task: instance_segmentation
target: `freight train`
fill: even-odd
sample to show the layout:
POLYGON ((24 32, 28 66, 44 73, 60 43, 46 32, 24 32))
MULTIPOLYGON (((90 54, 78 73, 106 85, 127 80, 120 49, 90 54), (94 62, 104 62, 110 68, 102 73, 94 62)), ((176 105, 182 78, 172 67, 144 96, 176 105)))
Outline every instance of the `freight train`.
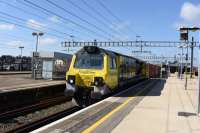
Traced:
POLYGON ((130 56, 123 55, 118 53, 100 48, 96 46, 86 46, 73 55, 69 70, 66 73, 66 87, 65 92, 66 96, 73 96, 76 101, 79 105, 85 105, 89 104, 91 99, 100 99, 109 94, 115 91, 123 86, 127 84, 133 84, 147 78, 154 78, 159 76, 160 72, 160 67, 156 65, 150 64, 143 61, 130 56))

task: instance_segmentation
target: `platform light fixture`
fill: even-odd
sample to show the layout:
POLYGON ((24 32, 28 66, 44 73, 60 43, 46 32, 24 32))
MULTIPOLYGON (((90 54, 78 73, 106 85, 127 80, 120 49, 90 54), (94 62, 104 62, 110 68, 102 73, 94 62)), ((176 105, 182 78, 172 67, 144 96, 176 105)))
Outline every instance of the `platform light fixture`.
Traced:
POLYGON ((24 47, 25 46, 20 46, 17 48, 19 48, 21 52, 20 55, 20 71, 22 71, 22 54, 24 47))
POLYGON ((20 55, 22 58, 22 54, 24 47, 25 46, 20 46, 18 47, 21 51, 20 55))
POLYGON ((36 54, 38 50, 38 44, 39 36, 43 36, 45 34, 41 32, 33 32, 32 35, 35 36, 36 36, 36 54))
POLYGON ((181 62, 180 75, 180 77, 178 78, 182 79, 182 75, 183 63, 183 56, 182 58, 183 54, 183 50, 184 46, 182 45, 176 47, 181 48, 181 55, 180 53, 181 62))
POLYGON ((33 54, 33 63, 32 74, 34 79, 36 79, 37 75, 36 77, 37 71, 36 73, 38 65, 37 58, 35 58, 39 56, 38 52, 38 48, 39 36, 43 36, 45 34, 41 32, 33 32, 32 35, 35 36, 36 36, 36 50, 34 55, 34 51, 33 54))
POLYGON ((180 31, 190 31, 195 32, 199 30, 200 30, 200 28, 198 27, 182 27, 181 26, 180 31))
POLYGON ((189 31, 195 32, 199 30, 200 30, 200 28, 198 27, 182 27, 179 29, 180 33, 180 40, 188 40, 188 37, 189 31))

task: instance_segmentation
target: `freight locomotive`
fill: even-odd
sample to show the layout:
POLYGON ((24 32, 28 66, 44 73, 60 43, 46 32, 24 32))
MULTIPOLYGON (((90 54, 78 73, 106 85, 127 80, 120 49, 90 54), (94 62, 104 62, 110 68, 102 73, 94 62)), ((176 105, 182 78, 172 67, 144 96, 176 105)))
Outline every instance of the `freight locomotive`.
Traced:
POLYGON ((118 53, 100 48, 96 46, 85 46, 75 54, 73 56, 70 67, 66 75, 66 85, 65 94, 68 96, 73 96, 76 101, 79 105, 87 105, 91 99, 100 99, 109 94, 117 89, 122 88, 121 86, 132 83, 132 84, 140 81, 147 78, 153 78, 159 76, 160 67, 155 65, 149 64, 143 61, 130 56, 123 55, 118 53))

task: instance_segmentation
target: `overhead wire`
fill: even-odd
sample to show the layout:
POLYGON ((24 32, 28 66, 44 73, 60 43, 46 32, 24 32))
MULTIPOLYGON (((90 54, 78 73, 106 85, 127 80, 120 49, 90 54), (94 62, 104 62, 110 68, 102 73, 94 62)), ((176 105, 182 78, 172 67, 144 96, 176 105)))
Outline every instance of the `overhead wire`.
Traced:
MULTIPOLYGON (((42 20, 47 20, 45 19, 47 18, 42 16, 29 11, 27 11, 24 9, 17 6, 11 4, 7 2, 0 0, 0 2, 7 5, 8 6, 18 10, 22 12, 33 16, 38 18, 42 20)), ((56 25, 60 27, 63 26, 70 30, 79 34, 82 34, 78 31, 73 29, 67 25, 68 24, 64 22, 59 19, 59 23, 60 21, 59 25, 57 22, 56 25), (60 24, 61 22, 61 26, 60 24)), ((41 12, 44 13, 44 14, 49 16, 50 14, 43 11, 41 12)), ((90 36, 90 34, 86 32, 87 35, 90 36)), ((27 5, 24 6, 26 6, 28 5, 25 3, 22 3, 27 5)), ((76 38, 77 40, 77 36, 76 34, 76 38)), ((31 8, 33 8, 32 6, 31 8)))
POLYGON ((13 39, 18 40, 31 41, 33 41, 33 39, 28 39, 21 36, 17 36, 5 33, 2 34, 4 35, 0 34, 0 36, 6 36, 4 38, 0 38, 1 39, 7 40, 5 39, 7 38, 11 38, 13 41, 13 39))
POLYGON ((109 40, 111 39, 106 36, 98 33, 90 29, 89 28, 82 25, 68 18, 62 16, 56 13, 41 6, 39 6, 39 5, 32 2, 28 0, 22 0, 25 2, 29 4, 38 8, 39 9, 41 9, 47 12, 57 16, 62 19, 66 21, 67 22, 69 22, 83 29, 99 36, 107 40, 109 40))
MULTIPOLYGON (((33 31, 35 31, 35 29, 30 27, 25 26, 21 24, 14 22, 8 20, 2 19, 1 18, 6 18, 1 16, 0 18, 0 21, 8 24, 12 24, 21 28, 26 29, 33 31)), ((59 36, 53 33, 45 32, 41 30, 37 30, 40 32, 42 32, 48 35, 54 36, 61 39, 62 38, 63 40, 64 37, 59 36)))
MULTIPOLYGON (((117 26, 113 25, 113 21, 109 19, 107 18, 109 17, 106 17, 100 12, 95 8, 89 4, 84 0, 80 0, 86 7, 95 13, 100 17, 103 19, 101 20, 103 20, 110 23, 111 25, 110 26, 115 27, 117 26)), ((123 35, 125 34, 121 32, 115 28, 111 28, 114 30, 116 31, 114 32, 118 32, 122 35, 123 35)))
MULTIPOLYGON (((17 2, 19 2, 21 4, 26 6, 30 8, 30 7, 34 9, 38 10, 43 13, 49 16, 53 14, 54 16, 58 17, 61 22, 66 25, 67 25, 69 21, 68 22, 69 19, 62 17, 59 15, 49 10, 45 10, 45 8, 43 8, 37 5, 32 4, 32 5, 29 3, 23 0, 17 0, 17 2)), ((78 31, 71 28, 70 29, 76 32, 78 32, 78 31)), ((75 26, 75 24, 70 21, 70 23, 74 24, 75 26)), ((83 29, 86 31, 87 31, 87 29, 83 29)), ((90 34, 88 33, 86 32, 86 34, 90 34)))
POLYGON ((110 9, 106 7, 102 1, 103 0, 94 0, 102 7, 112 16, 113 16, 113 19, 114 17, 117 21, 121 21, 121 19, 116 16, 110 9))
MULTIPOLYGON (((30 4, 31 3, 33 5, 28 5, 35 8, 39 8, 44 10, 43 11, 47 14, 49 15, 50 14, 54 14, 55 16, 59 16, 58 17, 63 19, 64 18, 65 21, 66 19, 66 18, 60 16, 52 12, 48 12, 50 11, 46 9, 45 11, 44 9, 46 8, 41 8, 43 7, 36 5, 38 4, 35 4, 32 2, 28 0, 24 0, 24 1, 29 3, 30 4)), ((44 18, 35 14, 31 12, 27 12, 32 15, 37 16, 40 18, 44 19, 44 18)), ((55 29, 50 28, 48 29, 53 30, 58 33, 60 33, 62 32, 60 32, 55 29)), ((49 0, 45 0, 48 2, 55 5, 55 3, 49 0)), ((61 9, 65 11, 65 12, 68 11, 64 9, 64 8, 57 5, 57 7, 63 8, 61 9)), ((8 4, 13 7, 15 6, 12 5, 8 3, 5 4, 8 4)), ((66 35, 70 36, 72 35, 68 34, 66 35)), ((71 4, 73 2, 70 0, 71 4)), ((81 9, 83 9, 79 7, 81 6, 77 6, 81 9)), ((110 38, 106 38, 109 40, 110 40, 110 38)), ((20 8, 17 8, 18 9, 20 10, 20 8)), ((90 23, 91 22, 87 23, 90 24, 90 23)), ((90 32, 92 31, 90 30, 89 30, 90 32)), ((71 14, 74 15, 76 14, 71 14)), ((78 17, 80 16, 75 16, 78 17)), ((16 5, 15 7, 16 9, 16 5)), ((69 11, 68 13, 70 13, 69 11)), ((104 18, 106 18, 105 16, 104 18)), ((81 28, 83 28, 82 26, 81 28)), ((65 32, 64 34, 66 34, 65 32)), ((80 28, 80 25, 79 26, 80 28)), ((63 34, 63 31, 62 33, 63 34)))
MULTIPOLYGON (((48 28, 49 29, 57 33, 66 35, 70 37, 70 34, 56 30, 56 29, 48 27, 44 25, 39 24, 31 22, 30 21, 31 24, 37 26, 42 27, 46 29, 48 28)), ((26 20, 22 18, 13 16, 13 15, 8 14, 4 12, 1 12, 0 10, 0 14, 13 18, 19 20, 23 22, 26 22, 26 20)))
MULTIPOLYGON (((20 44, 17 44, 15 42, 11 42, 7 41, 8 42, 2 41, 0 38, 1 41, 0 46, 1 48, 5 48, 14 49, 19 48, 19 46, 23 46, 19 43, 20 44), (13 45, 14 43, 17 45, 13 45)), ((26 48, 31 49, 33 49, 33 47, 29 45, 22 45, 26 48)))
MULTIPOLYGON (((124 22, 120 19, 122 18, 120 18, 111 11, 102 1, 103 0, 94 0, 103 8, 114 18, 116 19, 114 20, 117 20, 119 22, 124 22)), ((135 33, 135 35, 137 35, 133 29, 131 28, 133 27, 128 26, 127 30, 128 29, 130 31, 135 33)))
POLYGON ((108 18, 103 15, 93 7, 84 0, 80 0, 86 7, 94 12, 99 16, 103 18, 103 20, 108 22, 112 22, 112 21, 108 19, 108 18))
POLYGON ((46 0, 48 3, 62 10, 68 14, 72 16, 77 18, 82 21, 93 27, 97 30, 102 32, 103 33, 108 34, 106 35, 111 36, 111 34, 107 32, 101 28, 100 28, 96 25, 92 23, 87 20, 82 18, 83 17, 80 17, 74 13, 59 5, 52 1, 48 0, 46 0))
POLYGON ((101 25, 107 28, 113 32, 115 33, 117 31, 113 29, 109 26, 110 23, 107 24, 107 20, 106 22, 102 21, 102 19, 100 19, 94 15, 90 12, 81 7, 73 1, 71 0, 65 0, 65 2, 69 3, 78 9, 86 14, 90 17, 94 19, 95 20, 97 20, 95 21, 101 24, 101 25))
MULTIPOLYGON (((30 15, 35 16, 41 19, 44 19, 44 17, 43 17, 39 15, 29 11, 30 10, 26 10, 17 6, 11 4, 5 1, 1 0, 0 1, 0 2, 8 6, 18 10, 22 12, 30 15)), ((47 18, 45 18, 45 19, 46 19, 47 18)))

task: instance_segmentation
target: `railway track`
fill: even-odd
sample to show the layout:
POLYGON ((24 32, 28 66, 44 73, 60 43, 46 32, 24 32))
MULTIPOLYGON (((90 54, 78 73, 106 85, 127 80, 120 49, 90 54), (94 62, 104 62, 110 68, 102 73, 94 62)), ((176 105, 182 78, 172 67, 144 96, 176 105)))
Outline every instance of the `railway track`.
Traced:
POLYGON ((48 116, 38 120, 32 122, 27 124, 22 125, 11 130, 7 131, 7 133, 14 133, 12 132, 18 133, 29 132, 42 126, 47 124, 51 122, 59 119, 67 115, 69 115, 81 109, 80 107, 76 106, 73 107, 69 109, 64 110, 58 113, 48 116))
POLYGON ((63 115, 67 115, 77 110, 78 108, 74 106, 70 99, 70 102, 69 99, 63 96, 59 96, 61 97, 56 97, 51 99, 47 99, 39 103, 28 106, 23 107, 5 112, 1 113, 0 114, 0 133, 3 132, 18 132, 31 131, 32 127, 38 127, 53 120, 53 119, 63 117, 63 115))
POLYGON ((38 103, 28 106, 26 106, 19 108, 3 112, 4 113, 0 113, 0 121, 3 121, 10 118, 18 116, 24 114, 38 110, 44 108, 54 105, 58 103, 61 103, 67 100, 68 99, 64 96, 58 96, 60 97, 56 97, 51 99, 47 99, 38 103))

